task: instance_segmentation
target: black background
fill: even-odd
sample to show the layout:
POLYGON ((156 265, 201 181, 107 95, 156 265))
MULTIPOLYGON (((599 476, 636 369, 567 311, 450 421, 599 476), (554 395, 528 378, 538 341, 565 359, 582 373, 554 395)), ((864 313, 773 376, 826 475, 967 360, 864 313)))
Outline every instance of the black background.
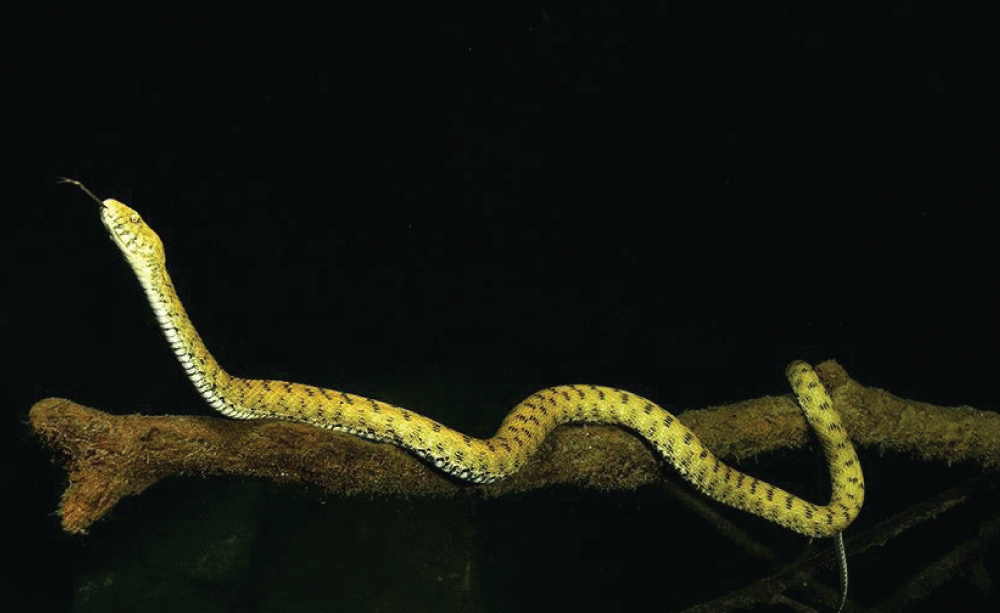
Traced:
MULTIPOLYGON (((328 6, 307 11, 231 4, 189 11, 171 4, 102 15, 85 6, 29 15, 8 22, 8 169, 14 177, 4 208, 2 329, 10 378, 4 485, 17 502, 12 506, 13 610, 324 610, 477 610, 681 608, 746 584, 766 572, 682 508, 653 491, 610 495, 555 490, 469 507, 467 503, 336 499, 320 493, 231 480, 174 479, 120 505, 84 537, 64 536, 53 513, 66 477, 25 426, 31 402, 57 395, 114 412, 209 414, 167 349, 134 278, 99 223, 95 204, 55 179, 67 175, 135 207, 165 241, 170 271, 192 318, 220 362, 233 374, 308 382, 405 405, 474 435, 488 436, 508 409, 540 387, 577 381, 623 387, 679 410, 786 392, 783 369, 792 359, 837 359, 859 382, 936 404, 995 408, 995 106, 987 97, 996 80, 985 16, 911 1, 858 7, 829 2, 705 5, 564 3, 532 5, 328 6), (214 555, 224 560, 203 573, 195 562, 214 555)), ((870 487, 863 528, 974 473, 862 449, 870 487)), ((816 448, 742 463, 744 469, 822 500, 824 470, 816 448)), ((896 551, 855 561, 852 578, 861 603, 894 588, 884 570, 910 554, 896 551)), ((795 556, 805 540, 732 512, 762 539, 795 556)), ((947 595, 980 606, 982 596, 961 582, 947 595)))

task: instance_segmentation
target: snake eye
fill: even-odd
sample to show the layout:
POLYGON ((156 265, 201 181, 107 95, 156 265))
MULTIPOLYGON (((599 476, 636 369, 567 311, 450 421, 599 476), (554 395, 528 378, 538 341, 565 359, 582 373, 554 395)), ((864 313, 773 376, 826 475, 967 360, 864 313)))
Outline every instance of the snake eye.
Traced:
POLYGON ((133 212, 130 217, 131 222, 134 223, 138 223, 140 218, 138 214, 134 212, 133 212))

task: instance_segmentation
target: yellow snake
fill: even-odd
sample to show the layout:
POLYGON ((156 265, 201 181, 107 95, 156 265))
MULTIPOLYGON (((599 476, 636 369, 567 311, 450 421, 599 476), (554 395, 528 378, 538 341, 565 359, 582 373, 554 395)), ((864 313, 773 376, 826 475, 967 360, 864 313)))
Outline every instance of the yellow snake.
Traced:
POLYGON ((281 381, 244 379, 230 375, 216 362, 189 319, 168 275, 162 241, 132 208, 114 199, 100 200, 76 180, 66 179, 99 203, 101 220, 135 272, 170 346, 196 389, 214 409, 229 417, 241 419, 276 419, 297 421, 403 447, 453 476, 475 483, 490 483, 518 472, 553 428, 570 421, 620 425, 645 438, 680 475, 709 497, 764 518, 804 535, 815 537, 837 536, 857 517, 863 503, 864 485, 858 458, 824 387, 809 365, 798 360, 785 371, 805 416, 820 440, 831 472, 832 498, 827 506, 814 505, 788 492, 732 468, 718 460, 675 416, 643 397, 618 389, 593 385, 564 385, 541 390, 523 401, 508 414, 492 439, 477 439, 448 428, 424 416, 390 404, 334 390, 281 381))

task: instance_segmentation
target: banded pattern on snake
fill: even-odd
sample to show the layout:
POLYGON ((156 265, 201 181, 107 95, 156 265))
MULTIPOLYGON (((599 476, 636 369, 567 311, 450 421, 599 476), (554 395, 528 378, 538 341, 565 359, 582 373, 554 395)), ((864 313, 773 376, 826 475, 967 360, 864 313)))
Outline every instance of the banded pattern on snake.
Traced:
POLYGON ((534 453, 550 431, 562 423, 575 422, 614 424, 627 428, 648 441, 664 459, 701 492, 718 501, 763 517, 794 531, 813 537, 837 536, 858 515, 864 499, 864 483, 858 459, 828 395, 814 371, 804 362, 791 363, 786 372, 805 416, 821 442, 830 469, 833 493, 829 505, 814 505, 786 491, 726 466, 670 413, 643 397, 618 389, 593 385, 565 385, 541 390, 520 403, 507 415, 494 437, 480 440, 460 433, 419 414, 386 403, 338 391, 282 381, 244 379, 229 374, 216 362, 190 321, 168 273, 162 241, 132 208, 114 199, 100 200, 76 180, 65 180, 79 187, 100 204, 100 214, 104 225, 134 271, 171 348, 197 390, 213 408, 227 416, 240 419, 268 418, 297 421, 400 446, 428 461, 441 470, 473 483, 490 483, 517 472, 534 453))

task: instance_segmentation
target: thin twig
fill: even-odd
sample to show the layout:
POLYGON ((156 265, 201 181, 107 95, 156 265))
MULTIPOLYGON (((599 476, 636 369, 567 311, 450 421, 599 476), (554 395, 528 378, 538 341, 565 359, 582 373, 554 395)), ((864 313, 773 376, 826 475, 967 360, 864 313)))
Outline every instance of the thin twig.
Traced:
MULTIPOLYGON (((987 473, 946 491, 845 540, 848 556, 854 557, 874 547, 880 547, 909 529, 925 521, 936 518, 963 503, 983 495, 996 487, 1000 481, 995 473, 987 473)), ((779 594, 786 604, 790 597, 785 593, 788 589, 801 584, 812 574, 835 564, 836 558, 831 546, 814 555, 807 556, 775 573, 744 588, 686 609, 684 613, 726 612, 739 610, 758 604, 775 602, 779 594)), ((969 564, 974 557, 981 554, 989 540, 995 539, 1000 531, 1000 520, 993 518, 980 530, 981 540, 961 544, 904 586, 889 601, 900 604, 918 597, 921 589, 929 585, 930 577, 950 576, 950 571, 969 564)), ((869 610, 849 601, 846 612, 861 612, 869 610)), ((826 602, 833 603, 837 598, 835 590, 826 589, 826 602)), ((902 610, 887 606, 872 610, 902 610)))

